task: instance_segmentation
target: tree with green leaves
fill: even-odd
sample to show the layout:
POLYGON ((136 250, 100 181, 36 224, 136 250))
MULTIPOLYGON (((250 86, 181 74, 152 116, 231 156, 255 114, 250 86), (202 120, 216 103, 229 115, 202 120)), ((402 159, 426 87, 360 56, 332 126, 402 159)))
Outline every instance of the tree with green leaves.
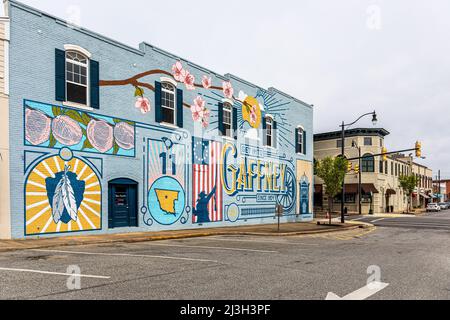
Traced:
POLYGON ((315 171, 318 177, 324 181, 325 189, 325 193, 328 198, 328 204, 330 220, 331 223, 331 215, 334 197, 342 192, 342 185, 344 181, 346 175, 348 164, 348 160, 340 156, 335 158, 327 157, 315 163, 315 171))
POLYGON ((408 197, 408 206, 407 211, 409 212, 411 211, 412 195, 419 182, 418 177, 415 175, 403 175, 399 177, 400 188, 401 187, 402 188, 404 192, 408 197))

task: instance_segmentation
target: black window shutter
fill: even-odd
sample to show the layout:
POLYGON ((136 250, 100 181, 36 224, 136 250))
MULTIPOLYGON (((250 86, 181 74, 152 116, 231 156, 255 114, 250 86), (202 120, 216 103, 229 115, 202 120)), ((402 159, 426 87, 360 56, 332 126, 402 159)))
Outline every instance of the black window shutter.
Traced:
POLYGON ((218 121, 219 133, 222 135, 224 135, 223 116, 223 108, 224 104, 223 103, 219 103, 218 106, 218 121))
POLYGON ((179 128, 183 128, 183 115, 184 117, 183 110, 183 92, 181 89, 177 89, 177 125, 179 128))
POLYGON ((298 127, 295 131, 295 143, 296 153, 300 153, 301 152, 299 144, 299 129, 298 127))
POLYGON ((161 123, 162 121, 162 106, 161 108, 162 100, 162 87, 160 82, 155 82, 155 120, 157 123, 161 123))
POLYGON ((55 100, 58 101, 65 101, 66 99, 66 75, 65 64, 66 56, 65 51, 57 49, 55 51, 55 86, 56 84, 55 91, 55 100))
POLYGON ((277 148, 277 138, 278 134, 277 129, 277 122, 275 121, 273 121, 273 125, 272 138, 272 146, 275 148, 277 148))
POLYGON ((307 155, 305 154, 307 153, 306 144, 307 140, 306 131, 303 131, 303 154, 307 155))
POLYGON ((262 120, 263 130, 263 145, 266 146, 267 146, 267 118, 265 117, 264 116, 262 120))
POLYGON ((234 139, 237 140, 238 136, 238 109, 234 107, 233 110, 233 129, 234 139))
POLYGON ((99 73, 99 62, 92 60, 90 60, 90 106, 95 109, 99 109, 100 107, 100 99, 99 84, 100 80, 99 73))

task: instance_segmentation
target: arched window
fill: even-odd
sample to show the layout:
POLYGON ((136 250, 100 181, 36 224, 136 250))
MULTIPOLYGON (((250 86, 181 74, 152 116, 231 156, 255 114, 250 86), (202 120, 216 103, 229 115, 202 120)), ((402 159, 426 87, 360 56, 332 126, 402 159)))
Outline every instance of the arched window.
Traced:
POLYGON ((161 96, 162 118, 162 122, 175 125, 176 123, 176 89, 174 85, 168 82, 163 82, 161 85, 162 89, 161 96))
POLYGON ((365 154, 363 157, 361 162, 362 168, 361 167, 362 172, 368 172, 370 173, 375 171, 374 164, 374 158, 372 154, 365 154))
POLYGON ((87 105, 89 100, 89 58, 83 54, 77 51, 66 51, 66 93, 67 101, 83 105, 87 105))

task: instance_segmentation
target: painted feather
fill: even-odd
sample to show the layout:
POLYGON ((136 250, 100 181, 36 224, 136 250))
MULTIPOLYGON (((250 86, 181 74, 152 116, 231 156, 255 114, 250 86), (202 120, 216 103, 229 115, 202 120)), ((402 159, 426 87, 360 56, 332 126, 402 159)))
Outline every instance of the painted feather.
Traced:
POLYGON ((73 221, 77 221, 77 214, 78 210, 75 197, 73 188, 67 174, 70 167, 66 166, 65 168, 65 172, 62 179, 63 182, 62 187, 62 192, 63 202, 66 209, 68 213, 73 221))
POLYGON ((63 199, 63 191, 62 193, 63 187, 63 179, 61 179, 58 184, 55 190, 55 193, 53 199, 52 213, 54 222, 57 224, 59 223, 63 214, 65 207, 63 199))

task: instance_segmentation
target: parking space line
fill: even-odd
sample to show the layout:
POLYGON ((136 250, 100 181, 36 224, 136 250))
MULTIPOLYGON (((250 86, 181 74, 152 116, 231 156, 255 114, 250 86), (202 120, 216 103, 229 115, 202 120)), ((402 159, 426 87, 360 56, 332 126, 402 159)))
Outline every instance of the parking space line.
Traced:
POLYGON ((64 273, 45 271, 38 270, 24 269, 8 268, 4 268, 0 267, 0 271, 10 271, 15 272, 30 273, 34 273, 51 275, 66 276, 75 277, 92 278, 105 279, 109 279, 112 278, 108 276, 88 275, 82 274, 64 273))
POLYGON ((237 242, 246 242, 265 243, 276 244, 291 245, 295 245, 316 246, 319 244, 304 243, 296 241, 274 241, 270 240, 250 239, 240 239, 224 238, 210 237, 207 237, 203 238, 197 238, 195 239, 204 240, 216 240, 220 241, 237 242))
POLYGON ((50 250, 40 249, 32 249, 31 251, 40 252, 55 253, 59 253, 79 255, 105 256, 131 257, 144 258, 166 259, 173 260, 195 261, 198 262, 209 262, 218 263, 218 261, 214 260, 201 259, 189 258, 177 257, 167 256, 145 255, 130 254, 110 253, 83 252, 75 251, 50 250))
POLYGON ((381 218, 379 219, 378 219, 371 221, 371 223, 375 223, 386 219, 387 218, 381 218))
POLYGON ((278 251, 266 250, 250 249, 238 248, 218 247, 205 246, 185 245, 167 244, 147 243, 145 244, 151 246, 172 247, 189 248, 210 249, 219 250, 240 251, 256 252, 261 253, 278 253, 278 251))

